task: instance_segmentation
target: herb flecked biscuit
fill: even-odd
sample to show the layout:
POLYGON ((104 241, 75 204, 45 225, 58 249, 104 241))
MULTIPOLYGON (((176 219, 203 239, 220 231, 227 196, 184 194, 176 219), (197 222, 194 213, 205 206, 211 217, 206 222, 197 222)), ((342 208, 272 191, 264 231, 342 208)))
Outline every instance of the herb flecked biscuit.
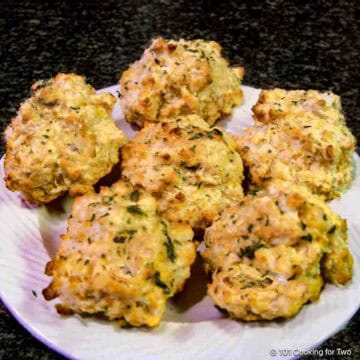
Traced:
POLYGON ((329 93, 320 93, 316 91, 287 91, 279 89, 262 91, 258 102, 253 108, 255 119, 262 122, 256 122, 254 126, 245 130, 237 139, 237 145, 245 166, 249 171, 249 176, 251 184, 258 187, 275 178, 301 183, 307 186, 313 193, 324 196, 328 200, 340 195, 340 191, 350 185, 352 178, 352 153, 355 147, 355 139, 346 125, 341 110, 339 97, 329 93))
POLYGON ((120 80, 121 104, 128 122, 135 123, 141 127, 148 122, 161 122, 168 118, 181 115, 196 114, 200 116, 211 125, 221 118, 230 114, 233 106, 239 105, 243 99, 243 95, 240 84, 243 77, 244 69, 240 67, 230 68, 227 61, 221 55, 221 47, 217 42, 200 40, 188 41, 182 40, 176 41, 172 40, 166 41, 162 37, 154 40, 150 47, 146 49, 141 58, 130 66, 122 75, 120 80))
POLYGON ((241 202, 226 209, 207 230, 205 236, 206 249, 203 254, 208 269, 212 274, 212 281, 208 288, 209 295, 220 308, 227 310, 232 317, 248 321, 263 319, 269 320, 279 317, 290 317, 296 315, 303 305, 309 301, 314 301, 319 297, 324 281, 344 285, 352 279, 353 259, 347 245, 347 230, 346 221, 342 219, 318 197, 310 193, 306 188, 285 182, 276 181, 268 184, 266 188, 255 195, 247 195, 241 202))
POLYGON ((119 159, 119 148, 126 142, 126 138, 113 122, 111 114, 115 99, 110 93, 96 94, 94 89, 85 83, 84 78, 74 74, 59 74, 54 78, 46 81, 39 81, 32 86, 33 96, 22 104, 16 116, 5 132, 6 141, 5 174, 6 186, 13 191, 21 191, 28 201, 35 204, 43 204, 51 201, 68 191, 72 195, 82 194, 91 189, 93 184, 110 172, 113 166, 119 159))
POLYGON ((345 125, 345 119, 342 110, 340 97, 331 92, 320 92, 316 90, 288 90, 276 88, 269 90, 262 90, 256 104, 252 108, 255 119, 263 123, 271 123, 284 118, 290 115, 295 116, 321 118, 327 120, 328 123, 345 125))
POLYGON ((194 228, 205 228, 226 206, 243 198, 242 186, 243 172, 241 159, 235 148, 235 143, 232 137, 227 134, 223 128, 211 127, 196 114, 179 118, 173 121, 156 124, 150 124, 139 132, 122 150, 122 175, 131 182, 134 186, 138 186, 154 194, 158 200, 160 213, 170 221, 188 223, 194 228))
POLYGON ((59 297, 61 303, 55 306, 60 314, 69 314, 73 313, 101 315, 112 320, 118 320, 120 325, 145 326, 153 327, 158 325, 164 312, 166 300, 182 288, 186 280, 190 275, 190 266, 195 258, 195 248, 192 241, 193 233, 189 226, 169 223, 156 214, 156 201, 151 195, 135 189, 127 182, 117 182, 110 188, 102 187, 99 194, 92 192, 75 199, 71 215, 68 220, 68 230, 62 237, 60 247, 53 261, 49 262, 46 267, 46 274, 53 277, 52 283, 42 292, 47 300, 59 297))

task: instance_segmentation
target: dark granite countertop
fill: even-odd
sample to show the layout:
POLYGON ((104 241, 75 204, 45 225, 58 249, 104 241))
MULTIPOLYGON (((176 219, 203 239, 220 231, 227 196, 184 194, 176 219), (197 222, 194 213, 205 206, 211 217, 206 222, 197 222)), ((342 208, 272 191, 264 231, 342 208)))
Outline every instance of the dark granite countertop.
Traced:
MULTIPOLYGON (((0 83, 0 125, 2 130, 14 114, 19 104, 29 93, 29 87, 36 80, 50 77, 59 72, 74 72, 85 75, 93 86, 100 88, 116 83, 120 74, 129 63, 137 59, 152 38, 159 35, 170 38, 204 38, 219 41, 232 64, 242 64, 246 68, 245 84, 263 88, 270 87, 330 89, 342 96, 343 106, 349 125, 359 141, 360 135, 358 78, 359 70, 359 23, 356 17, 356 1, 319 1, 303 2, 267 1, 232 1, 226 2, 170 0, 148 1, 139 0, 119 1, 60 1, 44 2, 3 0, 0 5, 0 56, 1 60, 0 83)), ((61 358, 31 337, 0 305, 0 359, 56 359, 61 358)), ((322 345, 322 349, 351 349, 353 359, 360 358, 360 346, 358 340, 360 317, 359 312, 345 328, 322 345)))

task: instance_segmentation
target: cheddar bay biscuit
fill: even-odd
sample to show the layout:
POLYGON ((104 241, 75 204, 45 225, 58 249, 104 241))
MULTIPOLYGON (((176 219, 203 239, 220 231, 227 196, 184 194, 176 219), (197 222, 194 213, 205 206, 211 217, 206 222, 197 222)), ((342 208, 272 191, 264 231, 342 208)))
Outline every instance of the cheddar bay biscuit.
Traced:
POLYGON ((117 182, 110 188, 102 187, 100 193, 91 192, 75 199, 69 220, 67 232, 61 237, 60 247, 53 261, 49 262, 46 268, 46 274, 53 277, 51 284, 44 291, 44 297, 49 300, 58 297, 60 302, 55 306, 60 314, 99 314, 109 319, 119 321, 120 325, 145 326, 158 326, 164 312, 167 299, 182 289, 186 280, 190 275, 190 267, 195 257, 195 248, 192 241, 193 233, 189 226, 179 224, 175 225, 158 216, 156 211, 157 205, 156 200, 151 195, 133 188, 128 182, 117 182))
POLYGON ((145 50, 140 60, 133 63, 122 75, 120 80, 121 104, 127 121, 136 124, 141 127, 147 123, 163 121, 167 118, 190 114, 196 114, 200 116, 211 125, 221 118, 230 114, 233 107, 240 104, 244 98, 240 85, 244 71, 242 67, 231 68, 221 54, 221 48, 219 44, 213 41, 195 40, 191 41, 181 40, 177 41, 158 38, 152 42, 149 48, 145 50))
POLYGON ((209 294, 218 306, 229 311, 233 317, 245 320, 269 319, 294 316, 306 302, 315 300, 319 297, 324 282, 344 285, 352 279, 353 259, 347 245, 347 230, 346 221, 342 219, 319 198, 311 193, 304 187, 279 181, 275 181, 268 184, 266 188, 255 195, 247 195, 243 201, 228 208, 216 219, 211 227, 207 229, 205 237, 206 248, 203 254, 208 269, 212 274, 212 281, 209 287, 209 294))
POLYGON ((138 186, 154 194, 159 201, 159 212, 170 221, 188 223, 194 228, 205 228, 227 205, 242 199, 243 193, 241 184, 243 179, 241 158, 235 149, 234 140, 221 128, 208 126, 206 122, 196 115, 192 115, 177 118, 173 121, 149 125, 138 133, 122 150, 122 175, 131 182, 134 186, 138 186))
POLYGON ((13 191, 20 191, 29 202, 39 204, 50 202, 68 191, 72 195, 85 193, 101 178, 110 172, 112 168, 119 160, 119 148, 126 143, 126 138, 121 131, 115 125, 111 117, 111 112, 116 99, 109 93, 96 94, 94 89, 85 83, 84 78, 74 74, 58 74, 55 78, 35 83, 32 88, 34 95, 22 104, 16 116, 6 130, 5 135, 6 140, 5 175, 6 186, 13 191))
POLYGON ((248 170, 250 183, 255 187, 260 187, 273 179, 281 179, 306 185, 313 193, 323 196, 327 201, 340 195, 340 191, 348 187, 352 179, 352 153, 355 147, 355 139, 346 125, 341 109, 339 97, 330 93, 320 93, 316 91, 287 91, 279 89, 265 90, 261 93, 259 100, 253 108, 256 121, 254 126, 245 130, 242 134, 237 137, 237 145, 245 166, 248 170))

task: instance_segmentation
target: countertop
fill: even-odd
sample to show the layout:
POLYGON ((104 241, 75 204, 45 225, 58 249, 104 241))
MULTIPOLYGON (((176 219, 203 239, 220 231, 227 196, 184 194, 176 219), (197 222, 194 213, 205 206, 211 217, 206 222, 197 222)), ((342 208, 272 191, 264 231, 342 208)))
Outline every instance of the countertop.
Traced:
MULTIPOLYGON (((241 64, 246 68, 245 84, 261 88, 269 87, 330 89, 341 96, 348 124, 359 141, 360 135, 358 78, 359 70, 359 24, 355 14, 357 1, 310 1, 295 5, 293 1, 241 1, 218 2, 206 1, 174 1, 164 0, 149 2, 140 0, 118 1, 53 1, 48 3, 29 1, 18 2, 2 1, 0 5, 0 57, 1 61, 0 82, 0 125, 2 131, 16 111, 20 102, 28 96, 31 84, 38 79, 51 77, 58 72, 74 72, 85 75, 95 88, 102 88, 116 83, 120 74, 128 65, 139 57, 152 38, 161 35, 167 38, 201 38, 218 41, 232 64, 241 64)), ((56 359, 61 358, 30 336, 0 305, 0 359, 56 359)), ((360 358, 360 349, 357 330, 360 326, 359 311, 345 328, 322 345, 321 349, 351 349, 353 358, 360 358)), ((1 144, 1 154, 5 151, 1 144)))

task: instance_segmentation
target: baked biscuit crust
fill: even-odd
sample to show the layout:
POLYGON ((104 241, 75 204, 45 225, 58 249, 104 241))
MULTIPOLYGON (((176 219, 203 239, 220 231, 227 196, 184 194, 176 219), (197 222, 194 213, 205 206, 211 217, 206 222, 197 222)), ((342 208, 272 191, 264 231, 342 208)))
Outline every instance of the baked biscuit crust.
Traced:
POLYGON ((94 89, 85 83, 84 78, 74 74, 60 74, 54 78, 46 81, 39 81, 32 86, 33 96, 22 104, 17 115, 5 131, 6 145, 6 154, 4 166, 6 186, 13 191, 21 191, 26 199, 33 204, 43 204, 51 201, 68 191, 72 196, 88 192, 98 180, 110 172, 112 168, 119 160, 119 148, 126 142, 126 138, 113 122, 111 115, 112 108, 116 99, 109 93, 96 94, 94 89))
POLYGON ((233 317, 245 320, 271 319, 279 317, 290 317, 296 315, 304 304, 319 297, 324 281, 342 285, 350 281, 352 277, 353 259, 347 245, 347 230, 346 221, 342 219, 319 198, 303 187, 284 182, 275 181, 257 194, 246 196, 243 201, 226 209, 206 232, 205 239, 206 248, 203 255, 208 271, 212 272, 212 282, 208 288, 209 294, 218 306, 228 311, 233 317))
POLYGON ((221 128, 208 126, 206 122, 196 115, 182 117, 170 122, 149 125, 140 131, 122 150, 122 175, 134 185, 142 187, 156 196, 158 200, 160 213, 170 221, 188 223, 194 228, 205 228, 225 207, 233 202, 240 201, 243 196, 242 185, 242 164, 241 159, 235 148, 235 141, 221 128))
POLYGON ((255 119, 261 122, 256 122, 254 127, 246 129, 243 134, 237 137, 237 145, 245 166, 249 171, 250 183, 256 187, 260 187, 273 178, 277 178, 303 184, 307 186, 313 193, 323 196, 327 201, 340 195, 340 191, 348 187, 352 179, 352 153, 355 147, 355 139, 346 125, 341 109, 339 96, 329 93, 320 93, 314 90, 304 91, 287 91, 279 89, 262 91, 258 102, 253 108, 255 119))
POLYGON ((78 313, 82 315, 89 314, 99 314, 111 320, 119 321, 119 325, 146 326, 152 327, 158 326, 165 309, 166 300, 182 288, 186 280, 190 275, 190 267, 195 258, 195 246, 192 241, 193 233, 190 227, 181 224, 173 225, 156 214, 157 202, 151 195, 133 188, 128 182, 117 182, 110 188, 102 187, 99 194, 92 192, 75 199, 69 220, 67 232, 61 236, 60 247, 54 259, 46 266, 46 274, 53 277, 51 284, 42 292, 47 300, 59 297, 60 303, 55 306, 60 314, 78 313))
POLYGON ((120 81, 121 102, 127 121, 142 127, 149 122, 161 122, 165 119, 182 115, 195 114, 200 116, 211 125, 221 118, 230 114, 233 106, 239 105, 243 99, 243 94, 240 85, 245 70, 241 67, 230 68, 227 62, 221 55, 221 47, 217 42, 200 40, 188 41, 182 40, 176 41, 172 40, 166 41, 162 37, 154 40, 149 48, 145 50, 140 60, 136 61, 122 75, 120 81))

